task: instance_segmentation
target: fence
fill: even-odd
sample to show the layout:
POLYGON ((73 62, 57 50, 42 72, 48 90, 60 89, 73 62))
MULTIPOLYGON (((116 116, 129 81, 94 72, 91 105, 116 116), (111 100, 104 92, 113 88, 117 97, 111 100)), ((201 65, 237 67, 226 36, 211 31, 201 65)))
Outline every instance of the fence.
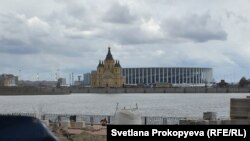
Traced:
MULTIPOLYGON (((106 118, 108 122, 108 123, 112 123, 114 119, 114 116, 108 115, 89 115, 71 114, 45 114, 27 113, 13 113, 9 114, 1 114, 4 115, 11 115, 28 116, 35 117, 39 118, 43 120, 48 120, 52 122, 65 121, 72 120, 79 121, 83 121, 87 124, 100 124, 100 120, 106 118)), ((147 116, 143 116, 142 119, 142 124, 145 125, 170 125, 179 124, 179 120, 188 119, 184 117, 161 117, 147 116)), ((199 119, 197 118, 191 118, 194 119, 199 119)))

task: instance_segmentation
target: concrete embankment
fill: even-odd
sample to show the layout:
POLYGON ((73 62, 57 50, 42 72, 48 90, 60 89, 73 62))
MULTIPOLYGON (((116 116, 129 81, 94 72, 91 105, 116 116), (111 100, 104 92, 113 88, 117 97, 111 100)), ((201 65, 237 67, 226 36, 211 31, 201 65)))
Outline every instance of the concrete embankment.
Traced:
POLYGON ((71 93, 248 93, 250 92, 250 88, 214 88, 198 87, 182 88, 178 87, 174 88, 87 88, 80 87, 76 88, 71 88, 71 93))
POLYGON ((61 88, 43 87, 0 87, 0 95, 59 95, 75 93, 250 93, 250 88, 216 88, 196 87, 192 87, 184 88, 180 87, 164 88, 96 88, 76 87, 65 87, 61 88))
POLYGON ((66 94, 70 94, 70 89, 68 88, 59 88, 45 87, 47 88, 43 87, 0 87, 0 95, 57 95, 66 94))

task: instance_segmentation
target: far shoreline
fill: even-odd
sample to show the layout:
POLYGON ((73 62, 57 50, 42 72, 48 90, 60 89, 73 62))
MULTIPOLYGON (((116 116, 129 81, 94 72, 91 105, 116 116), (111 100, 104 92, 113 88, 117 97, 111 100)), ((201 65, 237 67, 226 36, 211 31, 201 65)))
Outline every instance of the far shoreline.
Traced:
POLYGON ((59 88, 51 87, 0 87, 0 94, 1 96, 5 96, 32 95, 60 95, 81 94, 215 94, 219 93, 223 94, 232 93, 250 93, 250 88, 227 87, 222 88, 208 87, 179 87, 157 88, 103 88, 71 87, 63 87, 59 88))

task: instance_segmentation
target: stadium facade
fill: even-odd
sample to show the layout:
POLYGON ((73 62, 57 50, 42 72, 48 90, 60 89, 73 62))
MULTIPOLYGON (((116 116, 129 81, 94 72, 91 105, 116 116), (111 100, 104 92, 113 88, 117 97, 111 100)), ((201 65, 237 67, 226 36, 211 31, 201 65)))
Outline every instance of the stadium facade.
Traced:
POLYGON ((125 81, 127 85, 140 84, 149 85, 163 83, 167 83, 175 85, 184 86, 188 86, 186 85, 193 86, 203 86, 207 84, 210 85, 213 79, 213 69, 211 68, 201 68, 181 67, 151 67, 149 68, 123 68, 122 70, 124 78, 125 76, 126 81, 125 81))

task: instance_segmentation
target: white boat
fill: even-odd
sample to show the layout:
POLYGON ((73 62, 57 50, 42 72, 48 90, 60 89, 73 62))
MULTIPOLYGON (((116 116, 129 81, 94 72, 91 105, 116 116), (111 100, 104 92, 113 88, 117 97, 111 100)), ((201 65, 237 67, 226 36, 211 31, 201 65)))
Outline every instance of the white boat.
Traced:
POLYGON ((118 103, 116 109, 114 116, 114 122, 113 120, 112 124, 127 125, 141 125, 142 123, 141 115, 138 109, 138 107, 136 103, 136 108, 127 108, 125 107, 121 109, 118 108, 118 103))

